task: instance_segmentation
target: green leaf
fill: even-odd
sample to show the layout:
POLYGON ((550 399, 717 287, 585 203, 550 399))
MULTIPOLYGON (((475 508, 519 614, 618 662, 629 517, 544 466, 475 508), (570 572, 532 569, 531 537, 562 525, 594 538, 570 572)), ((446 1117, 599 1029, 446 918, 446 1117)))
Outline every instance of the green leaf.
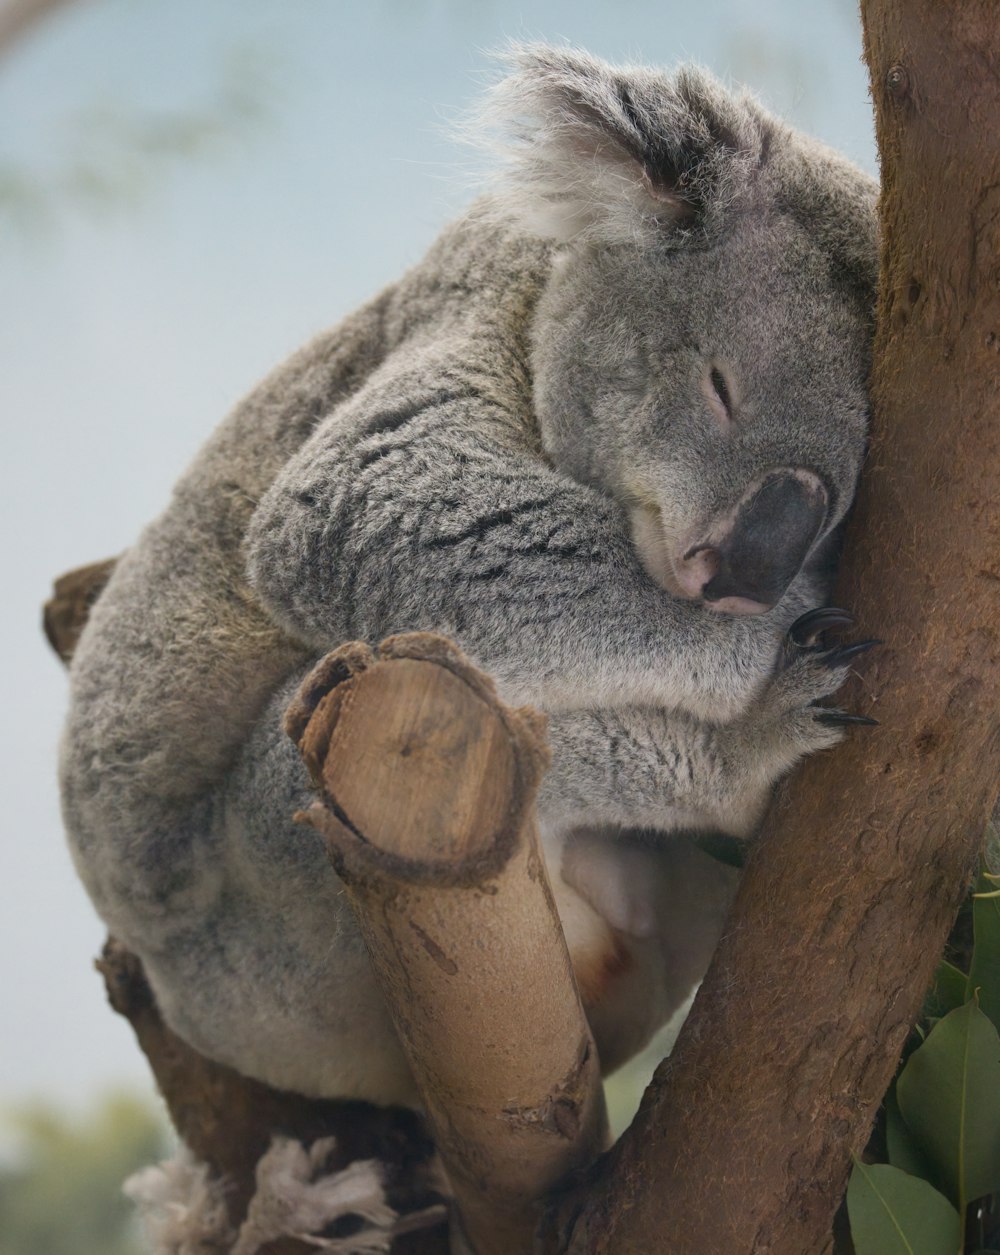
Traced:
MULTIPOLYGON (((969 998, 978 989, 979 1006, 1000 1031, 1000 898, 975 898, 973 902, 974 947, 967 987, 969 998)), ((990 892, 995 888, 982 872, 977 880, 974 893, 990 892)))
POLYGON ((967 988, 967 975, 956 966, 942 959, 935 972, 933 983, 925 999, 922 1015, 925 1018, 942 1018, 950 1012, 963 1004, 972 993, 967 988))
POLYGON ((852 1238, 857 1255, 957 1255, 960 1239, 960 1227, 958 1213, 948 1200, 926 1182, 889 1165, 866 1165, 856 1158, 847 1191, 847 1205, 852 1238))
POLYGON ((889 1164, 911 1175, 933 1182, 933 1170, 921 1150, 905 1122, 900 1111, 894 1085, 885 1096, 886 1130, 886 1146, 889 1164))
POLYGON ((992 1023, 973 1001, 949 1013, 933 1027, 924 1044, 911 1056, 895 1084, 899 1105, 907 1126, 962 1212, 967 1203, 992 1192, 1000 1183, 1000 1038, 992 1023))

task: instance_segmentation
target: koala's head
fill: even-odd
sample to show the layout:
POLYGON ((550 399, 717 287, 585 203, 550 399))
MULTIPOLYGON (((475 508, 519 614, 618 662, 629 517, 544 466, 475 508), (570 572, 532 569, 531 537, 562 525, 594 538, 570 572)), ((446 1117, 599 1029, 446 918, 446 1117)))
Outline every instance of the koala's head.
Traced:
POLYGON ((534 343, 535 396, 544 447, 557 468, 618 498, 630 514, 635 544, 650 575, 676 594, 729 613, 759 613, 777 604, 798 572, 820 553, 852 501, 865 449, 868 411, 866 392, 877 268, 875 182, 843 159, 777 121, 747 96, 734 97, 702 70, 684 69, 671 76, 644 69, 616 69, 578 52, 532 47, 513 53, 517 69, 496 90, 494 105, 514 140, 499 204, 530 230, 558 241, 553 275, 537 315, 534 343))

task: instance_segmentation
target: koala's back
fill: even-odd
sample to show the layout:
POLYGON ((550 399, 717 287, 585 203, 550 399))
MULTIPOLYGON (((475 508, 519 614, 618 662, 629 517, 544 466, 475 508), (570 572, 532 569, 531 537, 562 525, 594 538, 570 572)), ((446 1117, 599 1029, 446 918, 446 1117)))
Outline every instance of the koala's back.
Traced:
POLYGON ((179 825, 186 827, 193 807, 210 806, 212 789, 224 777, 269 699, 289 675, 305 666, 318 650, 283 631, 254 593, 247 579, 243 539, 259 498, 317 426, 370 380, 388 359, 396 371, 414 342, 423 346, 490 301, 491 289, 518 286, 517 272, 537 268, 544 250, 520 246, 495 229, 464 221, 447 230, 420 265, 364 307, 296 353, 253 391, 220 426, 179 482, 166 509, 122 557, 92 612, 71 666, 71 709, 63 744, 61 773, 66 824, 79 872, 107 923, 127 941, 139 916, 145 939, 156 935, 158 917, 167 932, 176 931, 187 912, 196 916, 219 891, 225 868, 208 842, 165 836, 179 825))
MULTIPOLYGON (((518 357, 526 356, 532 301, 545 280, 547 249, 471 219, 449 228, 417 268, 273 372, 221 425, 180 480, 166 509, 122 557, 93 610, 71 665, 71 706, 62 748, 61 777, 66 828, 79 873, 109 929, 142 958, 162 1012, 173 1028, 204 1053, 285 1088, 401 1100, 411 1098, 407 1071, 367 967, 367 958, 319 842, 291 818, 308 799, 304 768, 281 729, 282 713, 300 677, 319 654, 341 642, 335 626, 325 642, 304 642, 283 629, 255 594, 246 573, 245 537, 258 501, 315 430, 385 372, 408 379, 411 361, 437 349, 468 324, 484 328, 482 369, 508 373, 493 362, 491 346, 499 336, 518 357)), ((331 606, 331 624, 344 621, 343 607, 331 606)))
MULTIPOLYGON (((95 605, 71 667, 72 705, 64 748, 64 806, 70 838, 80 851, 78 866, 88 886, 104 903, 102 859, 97 848, 110 817, 120 810, 141 817, 144 793, 149 795, 150 826, 163 827, 166 809, 181 812, 220 775, 268 692, 303 654, 300 648, 269 620, 246 584, 241 553, 243 535, 257 499, 307 433, 319 407, 333 405, 379 357, 378 307, 366 309, 304 349, 249 396, 225 422, 178 484, 166 509, 119 560, 109 584, 95 605)), ((143 834, 137 830, 131 847, 140 858, 143 834)))

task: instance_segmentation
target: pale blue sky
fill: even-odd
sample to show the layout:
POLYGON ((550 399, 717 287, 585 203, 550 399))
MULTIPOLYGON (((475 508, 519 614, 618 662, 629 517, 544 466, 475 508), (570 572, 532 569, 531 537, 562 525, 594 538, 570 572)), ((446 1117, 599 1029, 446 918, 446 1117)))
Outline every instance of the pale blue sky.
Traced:
POLYGON ((441 226, 468 199, 468 158, 448 136, 448 122, 472 101, 490 71, 488 52, 510 37, 569 41, 602 56, 661 64, 697 59, 720 75, 752 86, 771 107, 874 171, 874 145, 857 13, 849 0, 721 0, 509 3, 504 0, 210 0, 85 0, 37 31, 0 63, 0 177, 13 168, 40 181, 62 179, 80 153, 96 161, 111 145, 107 119, 197 111, 214 99, 234 57, 258 67, 263 119, 207 155, 156 167, 140 203, 93 215, 75 196, 54 195, 48 225, 35 231, 12 226, 0 196, 0 404, 3 426, 0 526, 6 596, 0 623, 4 716, 0 729, 3 790, 0 893, 0 1101, 39 1093, 74 1102, 114 1082, 149 1083, 128 1029, 106 1008, 91 962, 104 934, 74 878, 61 833, 54 779, 55 748, 64 701, 65 679, 38 632, 38 610, 52 575, 119 550, 161 506, 175 477, 219 418, 273 363, 417 260, 441 226))

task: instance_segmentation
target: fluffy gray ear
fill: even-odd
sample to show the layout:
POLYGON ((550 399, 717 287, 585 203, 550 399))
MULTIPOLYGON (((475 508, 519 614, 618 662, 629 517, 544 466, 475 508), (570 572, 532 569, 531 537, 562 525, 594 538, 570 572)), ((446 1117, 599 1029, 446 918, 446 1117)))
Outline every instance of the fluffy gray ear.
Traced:
POLYGON ((482 115, 505 162, 500 189, 501 205, 533 232, 565 242, 583 239, 647 242, 649 236, 680 239, 693 230, 711 230, 749 182, 764 157, 772 122, 750 98, 735 98, 705 71, 685 67, 670 77, 650 69, 611 66, 579 51, 522 44, 503 57, 512 71, 493 88, 482 115))

